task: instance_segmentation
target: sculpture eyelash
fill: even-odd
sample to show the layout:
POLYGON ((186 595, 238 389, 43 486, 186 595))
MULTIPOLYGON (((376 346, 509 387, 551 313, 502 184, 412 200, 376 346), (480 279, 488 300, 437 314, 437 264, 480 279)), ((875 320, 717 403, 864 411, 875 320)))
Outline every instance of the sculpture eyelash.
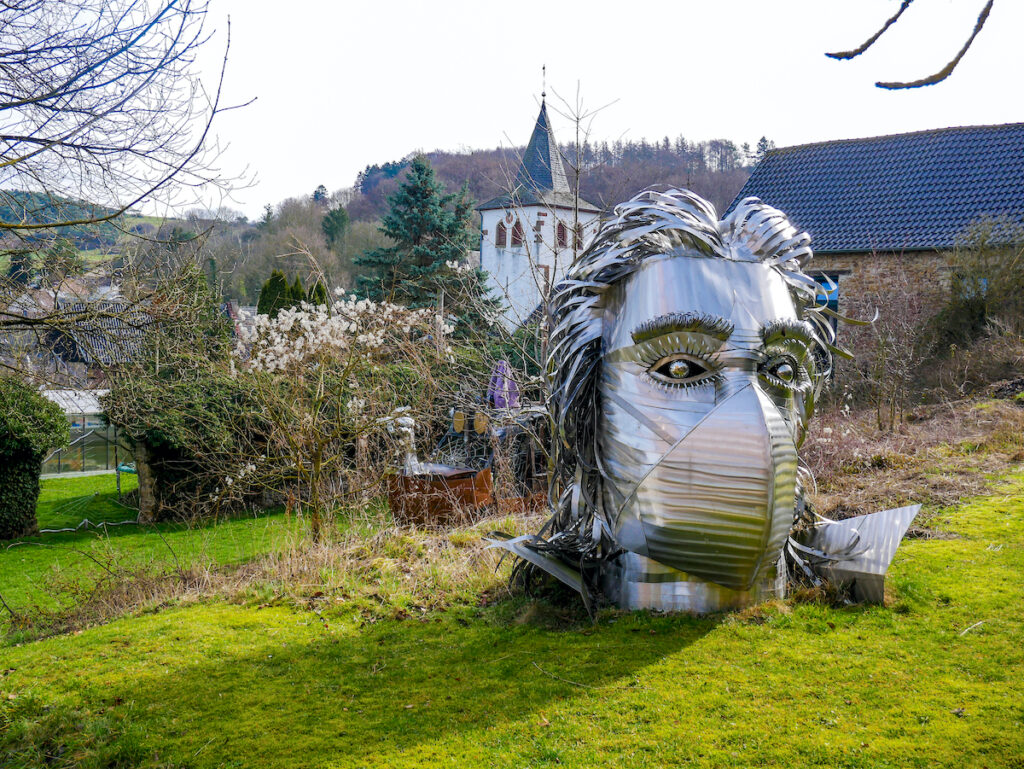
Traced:
POLYGON ((758 374, 775 387, 793 393, 806 392, 813 384, 808 367, 802 362, 789 353, 776 354, 769 357, 758 368, 758 374), (794 366, 794 380, 788 383, 772 373, 772 369, 781 364, 790 362, 794 366))
POLYGON ((766 323, 761 332, 762 339, 766 345, 783 341, 795 341, 809 347, 820 344, 813 328, 810 323, 803 321, 796 322, 775 320, 766 323))
POLYGON ((650 320, 645 321, 636 327, 631 334, 634 343, 640 343, 667 333, 676 332, 686 332, 702 334, 723 341, 729 338, 734 328, 732 323, 723 318, 703 313, 683 312, 675 312, 650 320))
POLYGON ((693 357, 708 369, 713 369, 715 365, 710 358, 715 348, 699 338, 687 338, 684 334, 674 334, 670 337, 642 342, 635 346, 638 363, 648 368, 663 359, 674 355, 687 356, 693 357))
POLYGON ((645 370, 641 375, 644 380, 649 383, 666 390, 677 392, 681 390, 692 389, 710 386, 716 386, 721 383, 724 379, 723 375, 719 372, 715 371, 706 376, 694 381, 673 383, 655 377, 649 371, 645 370))
POLYGON ((672 352, 659 358, 645 366, 642 375, 646 380, 675 390, 703 386, 721 381, 722 377, 719 367, 701 356, 680 352, 672 352), (696 366, 702 370, 683 379, 673 379, 670 374, 662 373, 660 369, 667 367, 676 362, 684 362, 691 367, 696 366))

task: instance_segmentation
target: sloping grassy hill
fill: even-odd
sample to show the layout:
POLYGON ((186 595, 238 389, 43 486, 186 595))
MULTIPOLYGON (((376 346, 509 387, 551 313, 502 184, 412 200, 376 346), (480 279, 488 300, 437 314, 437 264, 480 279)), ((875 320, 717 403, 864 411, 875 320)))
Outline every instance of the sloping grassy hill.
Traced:
POLYGON ((1024 477, 1017 477, 990 496, 938 512, 929 524, 953 537, 905 540, 892 567, 890 607, 834 607, 807 597, 740 614, 708 618, 606 613, 594 624, 565 617, 560 610, 519 597, 440 610, 411 610, 407 619, 359 620, 345 601, 310 593, 307 603, 206 602, 130 617, 74 634, 0 649, 0 755, 4 766, 338 767, 537 766, 1022 767, 1024 759, 1024 477))

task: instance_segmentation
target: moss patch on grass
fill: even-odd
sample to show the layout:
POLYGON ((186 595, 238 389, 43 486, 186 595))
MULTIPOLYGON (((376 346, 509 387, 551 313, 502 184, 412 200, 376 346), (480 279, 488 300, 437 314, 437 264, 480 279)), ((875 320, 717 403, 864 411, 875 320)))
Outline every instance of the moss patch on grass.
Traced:
POLYGON ((0 756, 11 766, 352 767, 494 766, 651 767, 671 766, 1020 767, 1024 742, 1024 480, 1018 477, 991 496, 939 511, 936 522, 958 539, 904 541, 890 572, 891 607, 838 607, 812 602, 781 602, 753 612, 704 618, 607 611, 593 624, 559 620, 558 612, 515 596, 486 607, 462 604, 409 614, 409 619, 367 622, 347 599, 310 601, 309 608, 206 603, 130 617, 76 634, 2 649, 4 674, 0 679, 0 756), (48 763, 34 746, 45 722, 48 755, 77 756, 48 763))

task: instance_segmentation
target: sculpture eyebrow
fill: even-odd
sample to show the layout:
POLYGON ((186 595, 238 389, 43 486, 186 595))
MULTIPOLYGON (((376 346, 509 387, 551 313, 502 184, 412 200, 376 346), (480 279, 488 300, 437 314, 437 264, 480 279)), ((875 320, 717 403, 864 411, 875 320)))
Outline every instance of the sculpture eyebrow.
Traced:
POLYGON ((639 343, 672 332, 689 332, 702 334, 723 341, 727 340, 734 330, 734 326, 731 322, 724 318, 701 313, 683 312, 685 313, 671 312, 640 323, 631 333, 632 338, 634 343, 639 343))
POLYGON ((796 341, 807 347, 813 346, 817 341, 813 328, 806 321, 780 320, 767 322, 761 329, 761 335, 763 342, 767 344, 781 340, 791 340, 796 341))

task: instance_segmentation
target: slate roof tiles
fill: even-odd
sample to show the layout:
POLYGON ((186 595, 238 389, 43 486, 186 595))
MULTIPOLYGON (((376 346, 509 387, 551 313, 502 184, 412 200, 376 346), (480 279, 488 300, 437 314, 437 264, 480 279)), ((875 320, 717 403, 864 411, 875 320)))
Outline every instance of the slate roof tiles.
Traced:
POLYGON ((1024 123, 1002 125, 948 128, 889 136, 818 143, 771 150, 758 165, 730 208, 745 197, 754 196, 784 211, 797 226, 810 232, 815 252, 860 252, 946 249, 952 247, 973 221, 983 217, 1006 217, 1024 223, 1024 123))
MULTIPOLYGON (((532 135, 524 153, 516 177, 516 185, 512 192, 498 196, 478 206, 477 210, 536 205, 559 208, 573 208, 575 202, 564 168, 561 155, 550 126, 545 103, 541 107, 532 135)), ((598 212, 598 208, 580 198, 579 207, 581 211, 598 212)))

